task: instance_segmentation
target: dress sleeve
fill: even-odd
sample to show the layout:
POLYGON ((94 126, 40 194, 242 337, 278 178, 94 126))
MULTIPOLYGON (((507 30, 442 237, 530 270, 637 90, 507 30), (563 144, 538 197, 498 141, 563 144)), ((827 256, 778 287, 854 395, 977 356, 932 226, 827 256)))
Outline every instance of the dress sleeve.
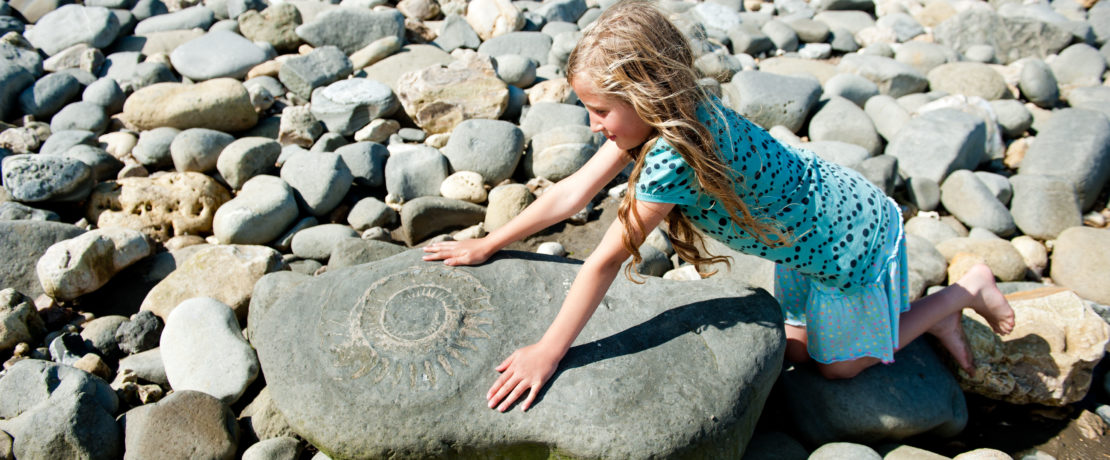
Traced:
POLYGON ((693 205, 698 201, 697 190, 699 190, 694 172, 675 150, 661 141, 649 152, 636 184, 636 200, 685 205, 693 205))

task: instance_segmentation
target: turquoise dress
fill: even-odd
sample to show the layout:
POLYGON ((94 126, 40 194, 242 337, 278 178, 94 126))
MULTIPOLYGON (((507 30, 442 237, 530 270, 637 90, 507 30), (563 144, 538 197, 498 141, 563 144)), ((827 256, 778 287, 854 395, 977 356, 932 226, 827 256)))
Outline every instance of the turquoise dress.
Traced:
POLYGON ((788 244, 769 246, 733 223, 722 206, 700 188, 693 172, 673 147, 660 138, 646 156, 635 190, 637 200, 675 204, 704 235, 718 240, 739 251, 776 262, 776 293, 787 323, 807 328, 809 354, 816 360, 827 363, 871 356, 890 363, 898 344, 898 316, 909 308, 905 245, 900 210, 885 194, 855 171, 825 161, 810 152, 781 143, 760 128, 723 105, 718 99, 712 98, 697 109, 698 120, 714 134, 719 155, 731 169, 735 192, 757 219, 770 219, 787 234, 788 244))

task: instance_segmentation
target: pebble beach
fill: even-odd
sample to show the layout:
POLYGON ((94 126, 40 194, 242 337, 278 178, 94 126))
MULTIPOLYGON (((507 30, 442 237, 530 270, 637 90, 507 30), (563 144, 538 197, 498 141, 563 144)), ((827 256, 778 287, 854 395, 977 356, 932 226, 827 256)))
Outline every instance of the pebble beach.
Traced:
MULTIPOLYGON (((721 329, 757 337, 736 371, 744 395, 702 406, 623 414, 629 420, 658 422, 590 444, 573 431, 592 422, 592 412, 552 390, 547 409, 580 416, 538 428, 486 415, 470 418, 463 436, 445 426, 467 410, 469 385, 488 387, 496 373, 471 373, 471 364, 501 353, 497 335, 483 333, 488 308, 518 311, 518 320, 545 323, 529 291, 510 305, 470 309, 487 297, 465 297, 457 286, 561 292, 566 272, 558 260, 582 261, 603 234, 626 190, 627 170, 573 218, 509 248, 538 256, 464 273, 405 265, 425 243, 481 237, 508 222, 552 184, 579 169, 603 143, 563 73, 568 56, 584 31, 614 0, 85 0, 0 0, 0 459, 235 458, 253 459, 606 457, 792 459, 1090 459, 1110 457, 1110 366, 1105 359, 1110 323, 1110 2, 1095 0, 667 0, 658 3, 694 46, 700 85, 778 139, 860 173, 900 204, 905 222, 912 299, 941 288, 979 262, 989 265, 1018 315, 1014 334, 998 338, 971 312, 963 320, 976 362, 975 376, 961 371, 925 339, 850 382, 825 382, 812 368, 781 363, 778 337, 742 320, 721 329), (331 383, 298 355, 332 336, 327 328, 359 316, 329 306, 344 278, 385 290, 428 282, 465 307, 425 318, 410 312, 381 322, 423 341, 447 314, 476 345, 456 348, 447 343, 388 349, 412 362, 412 390, 325 426, 310 408, 331 383), (355 439, 361 417, 393 419, 417 435, 355 439), (431 404, 419 381, 434 387, 462 380, 431 404), (498 269, 536 275, 524 289, 498 269)), ((774 264, 710 244, 708 250, 734 259, 708 278, 678 258, 661 228, 645 241, 637 273, 647 278, 661 304, 719 282, 748 289, 744 304, 764 312, 774 264)), ((592 362, 595 377, 567 371, 563 387, 603 388, 632 375, 592 362)), ((654 344, 691 355, 674 361, 692 366, 702 356, 677 339, 654 344)), ((363 353, 332 343, 333 357, 388 356, 371 342, 363 353)), ((624 356, 664 368, 647 348, 624 356)), ((374 402, 383 376, 363 383, 374 402)))

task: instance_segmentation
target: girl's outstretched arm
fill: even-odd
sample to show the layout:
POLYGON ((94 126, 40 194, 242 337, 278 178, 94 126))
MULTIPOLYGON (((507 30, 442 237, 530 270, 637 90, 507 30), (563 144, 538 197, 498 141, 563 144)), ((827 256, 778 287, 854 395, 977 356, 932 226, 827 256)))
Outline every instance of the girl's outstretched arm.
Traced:
MULTIPOLYGON (((488 406, 503 412, 524 394, 529 393, 520 408, 527 410, 547 381, 553 374, 558 364, 592 315, 611 284, 620 271, 622 264, 629 256, 622 243, 625 229, 619 220, 615 220, 595 250, 586 260, 575 277, 559 313, 539 342, 517 350, 495 369, 502 373, 487 393, 488 406)), ((640 201, 636 205, 646 231, 654 229, 675 205, 640 201)), ((631 240, 637 247, 644 240, 645 234, 634 231, 631 240)))
POLYGON ((446 241, 426 246, 424 260, 443 260, 446 265, 472 265, 482 263, 498 250, 562 220, 578 212, 633 159, 612 141, 607 141, 589 161, 573 174, 555 184, 511 221, 483 238, 461 241, 446 241))

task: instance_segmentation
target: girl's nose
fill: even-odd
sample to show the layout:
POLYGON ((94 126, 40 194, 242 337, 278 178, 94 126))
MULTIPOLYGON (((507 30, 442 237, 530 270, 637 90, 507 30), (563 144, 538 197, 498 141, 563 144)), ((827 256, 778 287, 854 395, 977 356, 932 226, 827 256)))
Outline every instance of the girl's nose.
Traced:
POLYGON ((598 121, 596 121, 591 115, 590 120, 590 127, 591 131, 595 133, 600 132, 603 128, 603 124, 598 121))

